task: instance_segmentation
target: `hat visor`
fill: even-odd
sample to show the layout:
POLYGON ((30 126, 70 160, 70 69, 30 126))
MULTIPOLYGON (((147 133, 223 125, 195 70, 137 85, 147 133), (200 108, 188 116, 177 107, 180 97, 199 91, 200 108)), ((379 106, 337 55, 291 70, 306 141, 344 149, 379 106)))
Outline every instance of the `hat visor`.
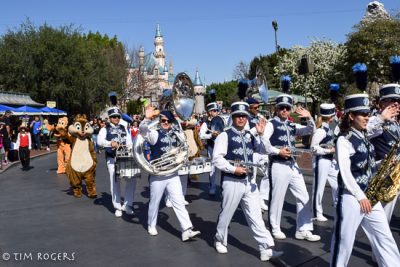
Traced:
POLYGON ((321 117, 330 117, 335 115, 335 112, 328 114, 320 114, 321 117))
POLYGON ((121 114, 117 113, 113 113, 108 115, 110 117, 115 116, 117 116, 121 117, 121 114))
POLYGON ((371 111, 369 107, 359 107, 357 108, 353 108, 345 110, 345 113, 353 112, 364 113, 370 113, 371 111))
POLYGON ((275 105, 276 107, 283 106, 288 106, 292 107, 293 105, 291 103, 285 102, 282 102, 278 103, 275 105))
POLYGON ((239 111, 235 111, 231 113, 231 115, 232 117, 236 115, 244 115, 249 116, 249 113, 247 111, 243 111, 237 110, 239 111))
POLYGON ((396 94, 389 94, 391 95, 386 95, 381 97, 380 100, 391 99, 400 99, 400 95, 396 94))

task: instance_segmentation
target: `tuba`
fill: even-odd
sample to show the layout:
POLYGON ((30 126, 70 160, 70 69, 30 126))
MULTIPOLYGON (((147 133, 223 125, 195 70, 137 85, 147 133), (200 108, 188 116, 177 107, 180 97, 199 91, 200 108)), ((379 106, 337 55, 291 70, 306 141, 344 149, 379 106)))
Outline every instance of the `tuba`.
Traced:
POLYGON ((387 203, 393 200, 396 196, 400 188, 400 157, 398 154, 398 150, 400 146, 400 139, 398 139, 386 128, 388 127, 384 125, 383 130, 388 132, 396 141, 395 145, 392 147, 390 151, 381 164, 379 169, 373 178, 369 182, 365 194, 371 203, 371 206, 374 206, 377 202, 381 201, 387 203))
MULTIPOLYGON (((188 160, 189 151, 184 132, 179 124, 172 124, 173 131, 175 132, 178 140, 178 146, 165 153, 160 159, 147 160, 145 156, 146 152, 145 144, 145 140, 141 134, 138 134, 135 139, 133 146, 133 154, 136 161, 145 171, 152 175, 169 175, 179 170, 188 160)), ((193 84, 189 76, 185 73, 178 73, 175 79, 171 90, 164 90, 158 106, 162 109, 167 109, 177 114, 180 119, 185 120, 190 119, 194 109, 195 101, 193 84)), ((157 130, 159 126, 159 118, 157 118, 148 125, 149 129, 157 130)))

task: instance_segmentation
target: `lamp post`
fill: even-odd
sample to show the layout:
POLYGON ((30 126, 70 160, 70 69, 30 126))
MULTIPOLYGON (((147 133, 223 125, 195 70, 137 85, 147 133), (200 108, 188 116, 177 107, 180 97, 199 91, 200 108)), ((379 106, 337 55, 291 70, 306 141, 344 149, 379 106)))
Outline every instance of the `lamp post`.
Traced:
POLYGON ((279 49, 278 43, 277 40, 277 36, 278 24, 276 20, 273 20, 272 22, 272 26, 274 30, 275 34, 275 43, 276 53, 278 53, 279 49))

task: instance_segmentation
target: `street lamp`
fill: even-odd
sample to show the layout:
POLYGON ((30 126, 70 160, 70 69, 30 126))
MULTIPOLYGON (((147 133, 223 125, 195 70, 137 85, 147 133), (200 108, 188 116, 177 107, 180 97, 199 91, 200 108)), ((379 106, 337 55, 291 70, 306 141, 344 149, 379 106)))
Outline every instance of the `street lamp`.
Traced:
POLYGON ((278 43, 277 40, 277 36, 278 24, 276 20, 273 20, 272 22, 272 26, 274 30, 275 34, 275 43, 276 53, 278 53, 279 49, 278 43))

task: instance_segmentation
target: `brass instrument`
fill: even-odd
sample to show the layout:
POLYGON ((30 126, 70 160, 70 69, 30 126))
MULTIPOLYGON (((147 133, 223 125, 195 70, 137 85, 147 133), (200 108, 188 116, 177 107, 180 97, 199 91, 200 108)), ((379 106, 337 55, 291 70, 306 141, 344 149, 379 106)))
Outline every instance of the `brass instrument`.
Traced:
MULTIPOLYGON (((152 175, 168 175, 177 171, 183 167, 188 160, 189 151, 184 132, 179 124, 172 124, 173 130, 178 140, 178 146, 163 154, 162 158, 155 159, 148 161, 144 154, 144 147, 145 139, 140 133, 136 137, 133 146, 133 154, 136 161, 145 171, 152 175)), ((175 112, 183 120, 189 120, 192 114, 194 107, 194 91, 192 82, 189 76, 184 73, 178 73, 174 81, 173 88, 170 90, 165 90, 161 99, 160 100, 160 107, 175 112)), ((148 123, 148 128, 156 130, 159 126, 159 120, 158 118, 148 123)))
POLYGON ((367 189, 365 193, 371 204, 373 206, 380 201, 387 203, 393 200, 396 196, 400 188, 400 157, 398 154, 398 149, 400 145, 400 140, 391 133, 387 128, 388 127, 384 125, 383 130, 388 132, 396 141, 395 145, 392 148, 386 157, 383 161, 379 169, 373 178, 369 182, 367 189))
MULTIPOLYGON (((249 169, 254 167, 259 168, 261 172, 265 174, 266 173, 268 168, 268 164, 267 163, 263 164, 259 164, 251 162, 247 162, 238 160, 227 160, 228 162, 233 164, 233 165, 237 167, 237 166, 244 167, 248 168, 249 166, 249 169)), ((249 178, 251 175, 252 171, 249 172, 249 178)))

